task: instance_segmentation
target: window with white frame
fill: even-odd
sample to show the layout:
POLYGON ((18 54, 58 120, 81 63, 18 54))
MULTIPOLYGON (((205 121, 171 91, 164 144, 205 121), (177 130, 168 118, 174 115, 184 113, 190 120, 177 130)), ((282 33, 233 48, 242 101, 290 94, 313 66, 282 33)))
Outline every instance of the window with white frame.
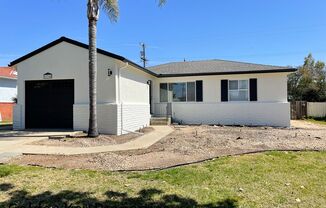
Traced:
POLYGON ((249 95, 248 80, 229 80, 228 85, 228 89, 229 101, 248 101, 249 99, 249 95))
POLYGON ((160 102, 195 102, 196 100, 196 82, 181 82, 177 83, 160 83, 160 102))

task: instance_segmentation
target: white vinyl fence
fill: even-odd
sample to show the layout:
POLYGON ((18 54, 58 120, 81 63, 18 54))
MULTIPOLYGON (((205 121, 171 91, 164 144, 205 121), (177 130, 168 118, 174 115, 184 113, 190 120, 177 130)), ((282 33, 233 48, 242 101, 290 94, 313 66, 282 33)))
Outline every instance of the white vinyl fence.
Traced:
POLYGON ((307 116, 310 117, 325 117, 326 115, 326 102, 308 102, 307 105, 307 116))

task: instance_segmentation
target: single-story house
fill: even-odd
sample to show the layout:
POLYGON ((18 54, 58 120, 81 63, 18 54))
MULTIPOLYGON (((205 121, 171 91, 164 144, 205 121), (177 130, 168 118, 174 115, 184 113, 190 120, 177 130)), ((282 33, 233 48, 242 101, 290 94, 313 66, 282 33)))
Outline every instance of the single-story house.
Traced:
POLYGON ((13 68, 9 67, 0 67, 0 122, 5 121, 12 121, 13 117, 13 107, 14 103, 13 98, 15 98, 17 94, 17 74, 15 70, 13 68))
MULTIPOLYGON (((148 68, 144 68, 133 62, 121 56, 102 50, 98 48, 98 71, 97 88, 98 110, 98 126, 101 133, 115 134, 119 135, 130 132, 149 125, 151 116, 162 116, 171 115, 174 120, 186 124, 221 124, 232 125, 236 124, 249 125, 290 126, 290 106, 287 100, 287 75, 296 70, 292 68, 219 60, 182 62, 165 64, 148 68)), ((87 130, 89 114, 88 109, 88 45, 64 37, 60 38, 10 63, 18 72, 18 102, 14 109, 14 129, 43 128, 68 128, 76 130, 87 130)))

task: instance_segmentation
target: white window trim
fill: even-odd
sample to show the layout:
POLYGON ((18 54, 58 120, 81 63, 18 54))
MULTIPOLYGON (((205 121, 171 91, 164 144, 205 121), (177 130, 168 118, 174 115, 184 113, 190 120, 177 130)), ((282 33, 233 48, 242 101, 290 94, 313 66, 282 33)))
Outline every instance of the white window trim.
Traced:
POLYGON ((229 79, 228 81, 228 102, 250 102, 250 86, 249 88, 250 82, 249 84, 250 80, 248 79, 229 79), (241 80, 247 80, 248 85, 247 94, 248 99, 247 100, 237 101, 231 101, 230 98, 230 94, 229 92, 232 91, 246 91, 243 89, 239 89, 239 81, 243 81, 241 80), (236 90, 230 90, 229 87, 229 81, 238 81, 238 89, 236 90))

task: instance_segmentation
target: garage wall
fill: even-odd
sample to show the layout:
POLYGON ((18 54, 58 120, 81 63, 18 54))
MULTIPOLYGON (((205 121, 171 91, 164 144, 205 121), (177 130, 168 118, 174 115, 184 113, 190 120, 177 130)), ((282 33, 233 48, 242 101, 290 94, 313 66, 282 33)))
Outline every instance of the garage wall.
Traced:
MULTIPOLYGON (((97 106, 98 124, 98 128, 100 133, 105 134, 118 134, 117 119, 118 104, 100 104, 97 106)), ((74 113, 74 130, 88 131, 89 115, 89 105, 87 104, 76 104, 78 105, 74 105, 73 109, 74 113)))
MULTIPOLYGON (((146 81, 153 79, 154 77, 136 68, 121 61, 99 54, 98 55, 98 81, 97 85, 98 113, 98 125, 100 133, 113 134, 118 134, 127 133, 149 125, 150 118, 149 95, 149 86, 146 81), (112 75, 108 77, 108 69, 112 70, 112 75)), ((15 117, 14 125, 15 129, 25 129, 25 81, 30 80, 42 80, 45 73, 52 73, 53 77, 52 80, 67 79, 74 79, 74 91, 75 95, 73 109, 73 126, 75 130, 80 130, 87 131, 88 127, 89 109, 88 104, 89 100, 88 89, 88 50, 66 42, 62 42, 22 62, 15 66, 18 72, 18 103, 15 107, 14 111, 15 117)))
MULTIPOLYGON (((18 73, 18 79, 17 83, 18 87, 18 105, 20 106, 13 112, 20 114, 21 116, 19 121, 13 121, 18 123, 21 128, 25 128, 25 80, 43 80, 43 74, 48 72, 53 74, 53 80, 60 79, 75 79, 75 96, 74 101, 76 105, 80 105, 87 104, 89 99, 88 90, 88 50, 65 42, 62 42, 22 62, 15 66, 18 73), (20 110, 23 112, 18 112, 20 110)), ((97 93, 98 103, 102 104, 109 103, 116 103, 116 80, 115 78, 118 61, 102 54, 98 54, 98 80, 97 93), (113 71, 113 75, 108 77, 107 72, 109 68, 113 71)), ((74 120, 77 119, 76 114, 74 114, 74 120)), ((18 118, 18 115, 13 117, 18 118)))

